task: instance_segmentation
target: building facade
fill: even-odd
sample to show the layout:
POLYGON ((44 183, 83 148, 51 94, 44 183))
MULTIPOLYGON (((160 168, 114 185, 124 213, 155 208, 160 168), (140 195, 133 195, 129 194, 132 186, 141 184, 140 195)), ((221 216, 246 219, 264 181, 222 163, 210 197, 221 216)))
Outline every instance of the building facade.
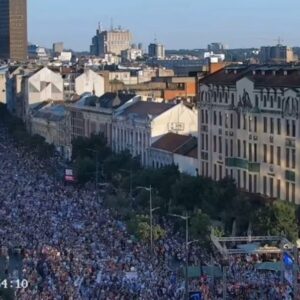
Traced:
POLYGON ((293 62, 297 60, 297 57, 295 56, 292 48, 282 45, 279 44, 275 46, 269 46, 261 47, 260 52, 260 63, 264 64, 271 63, 288 63, 293 62))
POLYGON ((150 148, 153 143, 165 134, 169 132, 173 132, 183 134, 196 134, 197 130, 197 113, 181 103, 177 105, 166 103, 162 103, 143 101, 139 101, 124 108, 116 113, 113 118, 112 131, 112 149, 117 152, 129 150, 133 156, 139 157, 142 165, 147 166, 151 166, 152 164, 150 157, 150 148))
POLYGON ((165 49, 164 45, 156 43, 151 43, 148 47, 148 54, 150 58, 160 59, 164 59, 165 57, 165 49))
POLYGON ((87 68, 84 72, 75 79, 75 89, 76 93, 80 96, 85 93, 92 93, 97 96, 99 97, 103 95, 104 93, 104 78, 100 75, 93 71, 88 69, 87 68))
POLYGON ((91 55, 100 56, 111 53, 111 54, 120 55, 123 50, 131 49, 132 39, 132 35, 129 30, 115 29, 108 31, 101 31, 101 29, 98 29, 95 35, 92 40, 92 44, 90 50, 91 55))
POLYGON ((200 80, 199 93, 199 103, 198 156, 200 174, 218 180, 228 176, 233 178, 239 188, 247 192, 260 194, 267 197, 276 198, 300 204, 300 173, 295 169, 300 160, 300 122, 299 118, 300 108, 300 69, 277 66, 264 67, 260 66, 230 66, 200 80))
POLYGON ((13 61, 25 61, 27 58, 27 0, 0 0, 0 59, 9 59, 13 61))

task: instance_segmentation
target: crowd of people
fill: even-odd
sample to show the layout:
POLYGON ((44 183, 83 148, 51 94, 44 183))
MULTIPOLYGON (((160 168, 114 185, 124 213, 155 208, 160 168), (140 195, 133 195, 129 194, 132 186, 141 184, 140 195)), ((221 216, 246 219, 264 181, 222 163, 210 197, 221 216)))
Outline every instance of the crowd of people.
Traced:
MULTIPOLYGON (((127 233, 126 225, 98 200, 92 188, 69 185, 50 176, 48 172, 49 166, 55 166, 57 158, 50 158, 45 161, 40 161, 33 152, 29 152, 10 138, 4 126, 0 130, 0 203, 0 245, 9 249, 20 248, 23 257, 21 277, 28 281, 29 287, 16 290, 18 300, 71 300, 88 299, 111 300, 132 300, 136 299, 147 300, 179 300, 184 298, 185 285, 180 266, 185 265, 185 248, 184 239, 178 234, 167 234, 165 238, 155 243, 153 253, 149 249, 149 245, 133 238, 127 233)), ((267 299, 289 299, 285 286, 277 285, 277 275, 265 273, 262 278, 256 271, 248 270, 242 262, 233 261, 228 272, 228 299, 262 299, 261 294, 247 293, 250 285, 260 285, 257 291, 262 291, 267 299), (264 292, 268 286, 272 286, 271 290, 264 292), (247 286, 243 292, 243 285, 247 286), (247 294, 246 298, 240 297, 247 294)), ((191 289, 200 290, 206 300, 222 298, 222 282, 211 282, 210 278, 202 277, 190 283, 191 289)), ((211 259, 196 245, 190 245, 189 265, 198 265, 211 259)))

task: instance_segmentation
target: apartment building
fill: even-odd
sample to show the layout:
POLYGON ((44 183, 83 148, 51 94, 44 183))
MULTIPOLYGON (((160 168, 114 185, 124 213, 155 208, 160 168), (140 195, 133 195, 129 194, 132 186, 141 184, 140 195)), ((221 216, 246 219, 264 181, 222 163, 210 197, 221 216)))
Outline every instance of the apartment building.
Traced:
POLYGON ((229 66, 200 80, 198 106, 199 113, 198 148, 198 158, 200 174, 218 180, 226 176, 232 177, 236 181, 238 188, 251 193, 255 193, 300 204, 300 173, 295 169, 300 160, 300 147, 299 143, 300 133, 299 115, 300 111, 300 67, 272 66, 229 66))

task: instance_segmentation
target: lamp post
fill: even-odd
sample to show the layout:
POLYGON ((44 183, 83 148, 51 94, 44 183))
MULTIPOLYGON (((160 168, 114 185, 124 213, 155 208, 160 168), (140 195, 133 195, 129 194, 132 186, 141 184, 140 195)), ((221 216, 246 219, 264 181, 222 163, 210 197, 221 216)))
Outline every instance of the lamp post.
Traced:
POLYGON ((188 292, 189 292, 188 272, 188 260, 189 244, 190 244, 196 241, 193 241, 189 242, 189 232, 188 221, 190 217, 189 218, 187 211, 185 215, 169 214, 171 216, 179 218, 185 221, 185 247, 186 255, 185 274, 185 299, 188 300, 189 296, 188 292))
POLYGON ((158 209, 159 209, 159 207, 153 208, 152 205, 152 187, 151 185, 148 187, 142 186, 138 186, 137 189, 143 189, 149 192, 149 206, 150 224, 150 241, 151 253, 153 250, 153 212, 158 209))

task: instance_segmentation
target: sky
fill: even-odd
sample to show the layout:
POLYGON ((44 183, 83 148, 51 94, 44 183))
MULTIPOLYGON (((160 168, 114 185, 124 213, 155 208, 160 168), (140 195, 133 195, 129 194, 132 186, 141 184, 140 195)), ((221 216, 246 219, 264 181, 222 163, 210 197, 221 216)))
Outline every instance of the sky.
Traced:
POLYGON ((142 42, 145 47, 156 39, 165 45, 167 49, 186 49, 205 48, 210 42, 222 42, 231 48, 256 47, 276 44, 279 36, 284 44, 291 46, 300 46, 300 36, 299 32, 300 22, 299 14, 300 4, 299 0, 169 0, 36 0, 28 0, 28 21, 29 41, 44 47, 51 47, 53 42, 63 41, 66 47, 79 51, 89 50, 92 37, 95 33, 99 22, 103 24, 104 28, 110 29, 111 21, 115 27, 120 25, 133 33, 135 43, 142 42))

